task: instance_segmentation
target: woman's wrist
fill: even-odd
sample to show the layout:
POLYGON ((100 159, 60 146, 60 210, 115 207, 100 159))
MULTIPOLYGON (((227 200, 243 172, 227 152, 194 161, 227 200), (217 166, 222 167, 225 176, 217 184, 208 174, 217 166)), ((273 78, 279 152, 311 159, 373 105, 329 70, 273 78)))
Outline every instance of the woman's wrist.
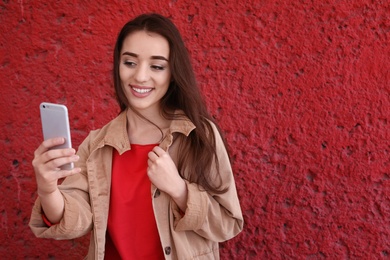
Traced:
POLYGON ((43 192, 42 194, 38 193, 40 200, 42 208, 42 210, 45 214, 46 218, 52 223, 57 223, 62 219, 64 211, 64 199, 61 193, 58 188, 51 192, 43 192))
POLYGON ((186 182, 182 179, 179 185, 177 185, 175 191, 170 194, 172 198, 183 212, 185 212, 187 205, 187 203, 188 191, 186 182))

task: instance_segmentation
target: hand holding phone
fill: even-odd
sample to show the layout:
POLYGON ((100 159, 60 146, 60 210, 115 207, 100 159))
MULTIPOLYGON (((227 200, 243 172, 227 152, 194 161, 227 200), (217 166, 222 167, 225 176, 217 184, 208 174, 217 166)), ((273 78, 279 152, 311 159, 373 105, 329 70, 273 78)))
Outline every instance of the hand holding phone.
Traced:
MULTIPOLYGON (((63 105, 44 102, 40 104, 40 111, 42 127, 44 140, 57 137, 63 137, 66 141, 61 145, 56 146, 51 149, 57 149, 70 148, 72 147, 70 130, 67 106, 63 105)), ((61 165, 61 169, 66 170, 70 170, 74 167, 73 163, 69 163, 62 166, 61 165)))

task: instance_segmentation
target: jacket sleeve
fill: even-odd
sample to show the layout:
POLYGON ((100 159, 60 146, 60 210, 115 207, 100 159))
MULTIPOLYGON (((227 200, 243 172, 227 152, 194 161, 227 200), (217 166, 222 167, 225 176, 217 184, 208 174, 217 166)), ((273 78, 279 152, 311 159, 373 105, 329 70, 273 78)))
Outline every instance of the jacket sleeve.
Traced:
POLYGON ((88 155, 87 148, 88 138, 79 146, 78 154, 80 157, 79 161, 74 165, 81 168, 81 173, 67 177, 59 187, 64 199, 64 215, 60 222, 49 227, 44 223, 42 216, 43 213, 39 197, 35 202, 33 207, 29 225, 33 233, 38 237, 43 238, 66 239, 71 239, 85 235, 92 229, 92 215, 88 190, 88 183, 86 167, 86 160, 88 155))
POLYGON ((242 231, 244 222, 239 202, 234 179, 228 155, 220 134, 214 125, 213 126, 216 140, 217 154, 220 165, 220 176, 222 180, 222 187, 228 187, 228 190, 222 194, 212 194, 203 190, 198 184, 187 182, 188 193, 187 208, 185 214, 180 214, 180 211, 175 204, 173 211, 175 216, 175 231, 193 231, 205 238, 217 242, 222 242, 232 238, 242 231))

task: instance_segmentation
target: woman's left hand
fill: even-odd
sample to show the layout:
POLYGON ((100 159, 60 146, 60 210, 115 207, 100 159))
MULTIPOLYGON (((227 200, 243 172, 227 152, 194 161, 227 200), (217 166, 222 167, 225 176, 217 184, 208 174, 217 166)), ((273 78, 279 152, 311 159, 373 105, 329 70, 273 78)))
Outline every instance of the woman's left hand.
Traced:
POLYGON ((181 210, 185 211, 187 199, 187 187, 185 182, 180 176, 176 166, 168 152, 164 151, 161 147, 157 146, 148 154, 148 166, 147 173, 150 180, 157 188, 169 194, 175 201, 181 210))

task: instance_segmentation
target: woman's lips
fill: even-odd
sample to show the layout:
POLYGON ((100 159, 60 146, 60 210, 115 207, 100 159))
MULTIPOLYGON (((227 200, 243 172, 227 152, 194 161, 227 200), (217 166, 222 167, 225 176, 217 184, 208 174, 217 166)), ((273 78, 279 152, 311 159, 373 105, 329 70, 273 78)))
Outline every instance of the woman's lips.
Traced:
POLYGON ((131 85, 130 87, 134 96, 139 97, 145 97, 149 95, 153 89, 153 88, 148 87, 144 87, 134 86, 131 85))

